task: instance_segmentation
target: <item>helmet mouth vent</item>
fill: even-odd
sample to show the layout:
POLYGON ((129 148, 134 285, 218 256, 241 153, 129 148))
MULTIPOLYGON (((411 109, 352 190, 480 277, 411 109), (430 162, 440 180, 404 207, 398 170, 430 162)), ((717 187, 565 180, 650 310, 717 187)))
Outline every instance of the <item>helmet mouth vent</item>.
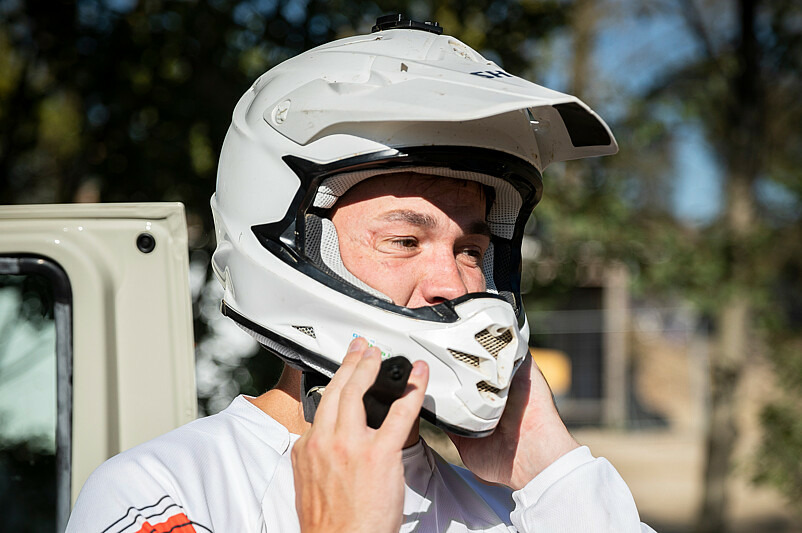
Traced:
POLYGON ((476 356, 455 350, 451 349, 448 349, 449 353, 457 360, 461 362, 470 366, 478 368, 480 365, 480 358, 476 356))
POLYGON ((495 358, 497 359, 499 354, 505 347, 511 343, 513 339, 513 335, 509 328, 503 331, 500 335, 493 335, 489 330, 485 329, 476 334, 475 338, 477 342, 495 358))
POLYGON ((306 335, 312 338, 316 338, 316 336, 314 328, 310 326, 303 326, 293 325, 292 327, 297 330, 306 335))
POLYGON ((498 396, 501 389, 495 387, 491 385, 484 381, 483 381, 476 384, 477 389, 483 396, 487 396, 491 395, 498 396))

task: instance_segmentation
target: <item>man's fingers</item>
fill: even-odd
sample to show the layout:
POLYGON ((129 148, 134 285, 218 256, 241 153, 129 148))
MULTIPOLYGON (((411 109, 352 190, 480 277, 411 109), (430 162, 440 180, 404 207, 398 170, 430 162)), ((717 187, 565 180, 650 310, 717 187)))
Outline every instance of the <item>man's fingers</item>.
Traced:
POLYGON ((421 410, 429 377, 429 367, 424 361, 416 361, 413 366, 404 395, 392 404, 387 416, 378 431, 382 440, 386 440, 390 446, 403 446, 421 410))
POLYGON ((363 337, 358 337, 352 341, 340 367, 335 373, 332 379, 326 387, 315 415, 316 426, 321 427, 326 424, 330 429, 334 427, 336 423, 339 399, 339 395, 342 388, 348 381, 362 357, 364 353, 368 348, 368 343, 363 337))
POLYGON ((339 391, 347 381, 361 359, 363 354, 369 347, 368 343, 364 338, 358 337, 351 342, 349 346, 348 351, 344 357, 340 367, 334 375, 332 379, 326 388, 327 392, 330 390, 339 391))
POLYGON ((366 415, 363 400, 363 396, 375 381, 381 364, 381 351, 373 347, 366 350, 346 384, 342 388, 339 395, 339 406, 337 428, 347 432, 366 425, 366 415))

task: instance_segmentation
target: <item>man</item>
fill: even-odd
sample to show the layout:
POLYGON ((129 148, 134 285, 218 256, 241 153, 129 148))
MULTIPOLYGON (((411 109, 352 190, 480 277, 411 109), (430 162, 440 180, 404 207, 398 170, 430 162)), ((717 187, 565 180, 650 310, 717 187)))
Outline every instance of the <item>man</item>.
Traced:
POLYGON ((616 152, 617 146, 605 124, 577 99, 515 78, 435 26, 393 17, 379 21, 373 34, 335 41, 294 58, 264 74, 237 104, 221 155, 216 193, 212 201, 218 245, 211 264, 225 291, 222 311, 288 363, 276 388, 256 398, 239 397, 222 413, 192 423, 110 460, 93 474, 79 497, 67 531, 329 531, 650 531, 640 523, 631 494, 611 465, 577 444, 560 421, 547 384, 527 354, 528 326, 519 291, 520 247, 525 222, 541 195, 540 172, 552 161, 616 152), (381 361, 394 355, 413 363, 405 390, 376 430, 368 426, 364 396, 376 379, 381 361), (469 471, 449 466, 418 438, 419 413, 448 431, 469 471))

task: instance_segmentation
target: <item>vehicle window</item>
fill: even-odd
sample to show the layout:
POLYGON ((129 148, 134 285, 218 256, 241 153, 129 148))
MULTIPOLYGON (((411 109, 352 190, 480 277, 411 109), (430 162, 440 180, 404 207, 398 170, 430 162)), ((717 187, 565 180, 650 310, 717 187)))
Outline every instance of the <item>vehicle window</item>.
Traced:
POLYGON ((36 273, 42 268, 26 269, 25 265, 37 260, 41 268, 42 260, 0 258, 0 512, 4 530, 14 531, 53 532, 64 526, 64 515, 69 509, 69 480, 70 402, 58 401, 63 394, 71 388, 69 372, 57 354, 63 352, 64 340, 58 341, 59 332, 69 340, 69 318, 64 331, 63 309, 58 286, 48 274, 36 273), (67 413, 67 421, 59 420, 67 413), (67 468, 63 468, 66 452, 67 468))

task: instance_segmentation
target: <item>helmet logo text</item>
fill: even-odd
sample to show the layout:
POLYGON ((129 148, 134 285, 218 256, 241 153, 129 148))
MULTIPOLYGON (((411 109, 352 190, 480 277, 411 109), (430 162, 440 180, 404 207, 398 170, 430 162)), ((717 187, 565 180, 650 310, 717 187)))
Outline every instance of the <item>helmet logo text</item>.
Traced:
POLYGON ((368 347, 375 347, 379 349, 381 353, 382 360, 390 358, 393 354, 389 351, 377 345, 375 340, 367 337, 357 332, 352 332, 352 338, 355 339, 359 337, 362 337, 366 339, 368 343, 368 347))
POLYGON ((496 71, 481 71, 471 72, 470 74, 478 76, 483 78, 492 79, 506 77, 514 77, 501 69, 496 71))

